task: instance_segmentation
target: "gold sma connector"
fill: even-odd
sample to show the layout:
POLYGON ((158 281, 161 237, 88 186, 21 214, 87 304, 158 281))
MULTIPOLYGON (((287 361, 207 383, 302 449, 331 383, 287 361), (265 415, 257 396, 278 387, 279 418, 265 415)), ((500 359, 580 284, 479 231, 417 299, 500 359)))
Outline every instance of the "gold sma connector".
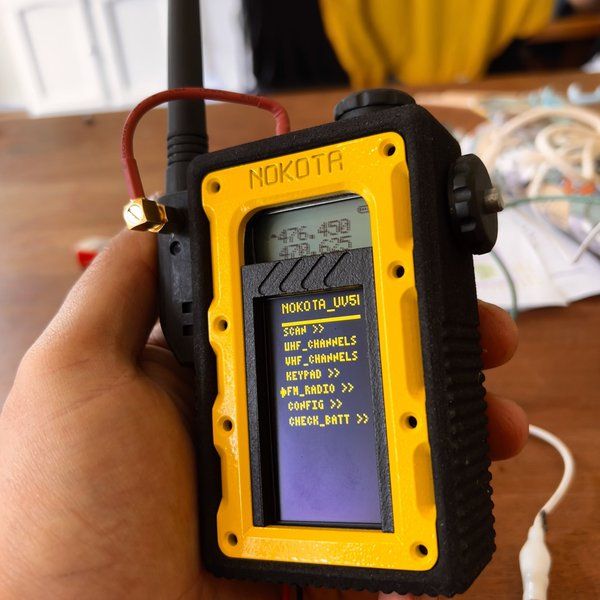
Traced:
POLYGON ((141 198, 132 199, 124 206, 123 213, 123 217, 126 225, 129 230, 142 231, 147 231, 153 233, 159 233, 169 221, 166 206, 148 198, 143 197, 141 198))

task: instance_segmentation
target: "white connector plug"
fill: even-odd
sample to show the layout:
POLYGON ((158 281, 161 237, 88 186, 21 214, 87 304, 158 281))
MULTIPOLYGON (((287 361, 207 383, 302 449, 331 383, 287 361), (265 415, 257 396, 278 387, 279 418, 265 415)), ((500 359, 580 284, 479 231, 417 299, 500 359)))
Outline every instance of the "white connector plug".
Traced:
POLYGON ((541 511, 536 517, 533 524, 529 529, 527 539, 520 551, 519 558, 523 589, 523 600, 546 600, 549 583, 549 576, 551 565, 551 556, 545 542, 545 530, 543 513, 541 511))

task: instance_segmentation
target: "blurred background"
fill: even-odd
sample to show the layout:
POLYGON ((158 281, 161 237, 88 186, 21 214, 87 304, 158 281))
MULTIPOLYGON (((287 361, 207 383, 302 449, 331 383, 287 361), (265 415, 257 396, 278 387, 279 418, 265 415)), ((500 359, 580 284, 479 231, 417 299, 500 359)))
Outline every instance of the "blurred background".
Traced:
MULTIPOLYGON (((406 85, 448 84, 476 80, 487 74, 581 68, 589 72, 598 72, 600 18, 597 0, 501 0, 484 2, 425 0, 306 0, 302 2, 282 2, 275 0, 201 0, 206 86, 240 91, 267 91, 324 86, 374 87, 394 82, 406 85)), ((66 114, 118 110, 129 107, 147 94, 166 87, 166 47, 167 13, 166 0, 1 0, 0 27, 0 111, 25 110, 34 115, 66 114)))

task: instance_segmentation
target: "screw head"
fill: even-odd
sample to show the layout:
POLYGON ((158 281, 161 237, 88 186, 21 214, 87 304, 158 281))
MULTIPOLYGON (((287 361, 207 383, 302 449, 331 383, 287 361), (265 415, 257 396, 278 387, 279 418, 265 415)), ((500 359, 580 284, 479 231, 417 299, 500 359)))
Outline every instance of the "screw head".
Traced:
POLYGON ((494 214, 503 211, 505 204, 503 198, 499 189, 495 187, 487 189, 484 193, 483 202, 483 206, 485 210, 488 214, 494 214))

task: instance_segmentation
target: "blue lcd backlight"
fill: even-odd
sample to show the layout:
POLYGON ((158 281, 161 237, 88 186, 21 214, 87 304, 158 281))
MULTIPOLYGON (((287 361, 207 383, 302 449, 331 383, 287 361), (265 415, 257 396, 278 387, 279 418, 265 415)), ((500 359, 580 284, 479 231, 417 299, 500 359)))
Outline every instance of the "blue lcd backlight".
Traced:
POLYGON ((377 460, 377 445, 373 418, 374 402, 370 378, 369 351, 362 288, 274 298, 264 302, 268 354, 269 394, 272 405, 272 438, 276 441, 275 476, 276 501, 280 523, 292 523, 380 527, 381 515, 377 460))

